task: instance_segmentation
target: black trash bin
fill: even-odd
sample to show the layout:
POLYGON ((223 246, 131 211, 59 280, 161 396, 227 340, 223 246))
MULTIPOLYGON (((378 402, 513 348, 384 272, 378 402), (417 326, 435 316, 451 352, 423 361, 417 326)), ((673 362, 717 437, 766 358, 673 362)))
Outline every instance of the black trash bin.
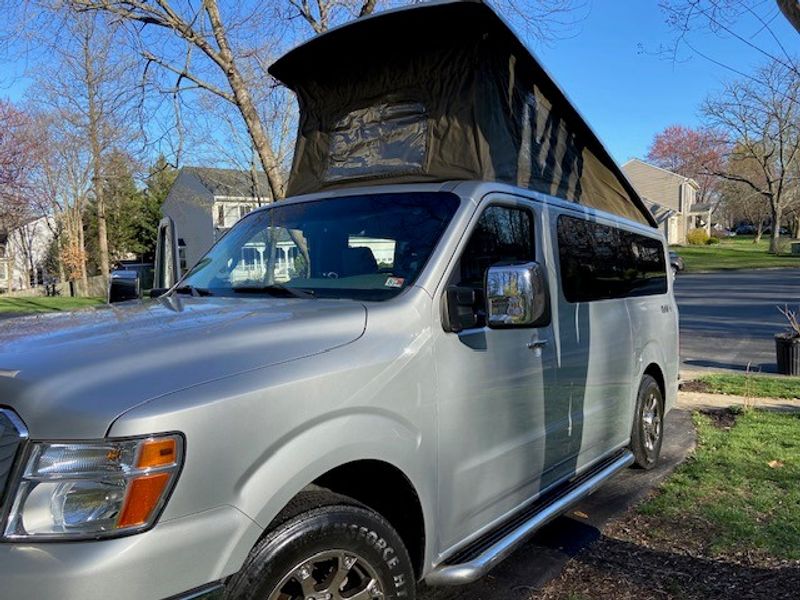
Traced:
POLYGON ((800 338, 787 334, 779 334, 775 336, 777 364, 778 373, 786 375, 800 375, 800 338))

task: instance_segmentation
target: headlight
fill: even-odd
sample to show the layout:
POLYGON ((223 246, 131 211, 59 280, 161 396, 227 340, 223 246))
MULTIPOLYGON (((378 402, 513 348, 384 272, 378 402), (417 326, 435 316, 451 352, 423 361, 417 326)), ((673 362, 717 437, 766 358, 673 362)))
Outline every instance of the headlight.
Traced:
POLYGON ((33 443, 18 482, 6 523, 4 537, 9 540, 76 539, 108 537, 146 530, 154 524, 176 481, 183 460, 183 438, 174 434, 140 439, 114 439, 85 443, 33 443))

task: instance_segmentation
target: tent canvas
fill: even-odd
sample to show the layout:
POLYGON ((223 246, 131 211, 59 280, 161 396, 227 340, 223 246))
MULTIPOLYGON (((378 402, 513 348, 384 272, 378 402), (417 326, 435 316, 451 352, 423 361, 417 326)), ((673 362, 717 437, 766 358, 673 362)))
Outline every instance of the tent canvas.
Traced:
POLYGON ((293 195, 352 185, 459 180, 499 181, 542 192, 654 226, 655 220, 600 141, 545 70, 498 15, 482 1, 428 3, 360 19, 319 36, 287 53, 270 68, 270 73, 296 93, 300 107, 299 132, 287 191, 293 195))

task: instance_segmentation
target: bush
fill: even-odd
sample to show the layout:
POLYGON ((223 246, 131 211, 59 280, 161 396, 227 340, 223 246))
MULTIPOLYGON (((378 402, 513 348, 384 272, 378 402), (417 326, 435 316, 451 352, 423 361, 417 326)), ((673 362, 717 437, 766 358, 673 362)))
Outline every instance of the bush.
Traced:
POLYGON ((705 245, 709 241, 710 237, 706 230, 701 228, 690 229, 687 235, 687 242, 691 245, 705 245))
POLYGON ((720 239, 719 238, 715 236, 711 236, 705 243, 708 245, 718 244, 720 243, 720 239))

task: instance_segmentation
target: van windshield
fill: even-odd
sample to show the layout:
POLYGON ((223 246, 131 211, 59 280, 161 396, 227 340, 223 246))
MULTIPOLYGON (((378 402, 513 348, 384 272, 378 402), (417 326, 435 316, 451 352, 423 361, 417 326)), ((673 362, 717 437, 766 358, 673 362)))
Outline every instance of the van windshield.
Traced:
POLYGON ((384 300, 393 297, 415 282, 459 205, 459 197, 447 192, 415 192, 337 197, 295 204, 278 204, 246 216, 228 232, 188 274, 176 288, 206 295, 235 295, 256 294, 305 297, 343 298, 369 300, 384 300))

